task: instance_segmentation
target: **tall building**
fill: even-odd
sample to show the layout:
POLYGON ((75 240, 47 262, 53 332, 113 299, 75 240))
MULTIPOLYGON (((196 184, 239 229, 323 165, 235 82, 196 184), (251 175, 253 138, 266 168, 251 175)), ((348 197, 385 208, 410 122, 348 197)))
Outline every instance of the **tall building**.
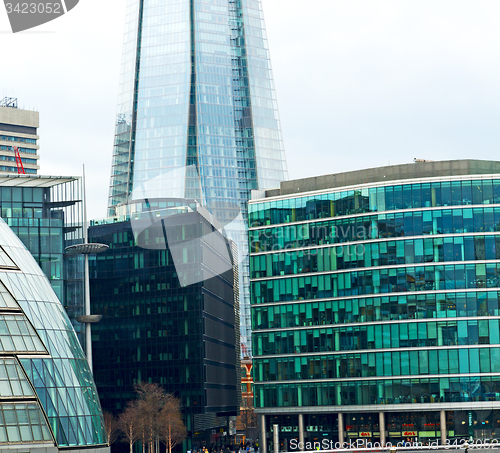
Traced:
POLYGON ((84 305, 83 257, 65 254, 65 247, 83 242, 82 201, 81 177, 44 176, 34 175, 0 174, 0 210, 1 216, 30 252, 47 277, 56 295, 63 305, 83 346, 82 325, 76 321, 76 317, 84 313, 84 305))
POLYGON ((251 190, 274 187, 288 177, 261 4, 260 0, 223 0, 216 3, 212 0, 128 0, 124 48, 109 199, 109 215, 123 215, 126 211, 126 204, 135 199, 178 198, 196 199, 214 215, 238 246, 242 263, 240 274, 241 326, 242 340, 250 355, 250 313, 247 251, 246 206, 251 190))
POLYGON ((25 174, 36 174, 39 169, 38 160, 39 159, 38 152, 39 147, 37 143, 39 138, 37 130, 39 126, 39 112, 19 109, 16 98, 4 98, 0 103, 0 173, 18 173, 15 155, 14 147, 18 148, 25 172, 25 174))
POLYGON ((262 423, 262 441, 277 423, 283 443, 328 439, 341 442, 357 439, 397 443, 409 439, 423 442, 462 439, 500 438, 500 161, 457 160, 391 166, 285 182, 277 189, 257 194, 249 205, 255 406, 262 423))
POLYGON ((5 223, 0 218, 0 445, 0 450, 10 452, 51 453, 66 452, 109 453, 99 399, 88 364, 63 307, 54 292, 47 278, 21 242, 5 223))
POLYGON ((89 241, 109 244, 109 249, 90 260, 92 314, 102 315, 102 320, 93 327, 92 343, 94 362, 93 370, 103 408, 116 414, 122 412, 128 402, 136 397, 134 385, 143 382, 154 382, 181 399, 188 436, 185 451, 204 443, 227 443, 220 430, 229 434, 229 421, 234 421, 239 410, 240 380, 238 317, 238 300, 233 291, 237 288, 231 262, 232 254, 231 244, 217 229, 206 210, 194 203, 134 215, 120 220, 113 218, 93 222, 89 230, 89 241), (196 283, 184 286, 180 283, 194 274, 204 274, 196 283), (219 264, 226 260, 230 271, 219 272, 219 264))

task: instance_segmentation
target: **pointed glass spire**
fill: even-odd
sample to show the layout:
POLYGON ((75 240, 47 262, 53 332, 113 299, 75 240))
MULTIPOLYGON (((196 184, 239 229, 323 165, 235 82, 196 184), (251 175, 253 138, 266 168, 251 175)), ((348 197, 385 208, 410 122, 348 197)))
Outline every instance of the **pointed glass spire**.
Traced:
POLYGON ((108 209, 110 216, 127 214, 126 205, 135 199, 195 198, 211 212, 226 229, 227 235, 237 243, 240 254, 240 298, 242 321, 242 340, 249 349, 250 315, 248 291, 247 230, 247 203, 251 190, 273 188, 288 177, 274 85, 260 0, 128 0, 126 25, 108 209))

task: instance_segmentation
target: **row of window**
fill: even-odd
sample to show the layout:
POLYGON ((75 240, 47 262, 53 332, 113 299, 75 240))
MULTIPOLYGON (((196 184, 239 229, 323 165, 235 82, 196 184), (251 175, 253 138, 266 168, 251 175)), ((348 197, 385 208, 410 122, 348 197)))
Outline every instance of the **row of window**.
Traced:
MULTIPOLYGON (((38 150, 34 149, 21 147, 18 147, 19 152, 22 153, 36 154, 38 150)), ((3 151, 13 151, 12 146, 0 145, 0 150, 3 151)), ((26 159, 27 160, 31 160, 35 161, 32 163, 37 163, 37 161, 33 159, 26 159)), ((22 159, 24 163, 24 161, 25 159, 22 159)))
POLYGON ((500 179, 491 180, 485 179, 469 181, 439 182, 399 185, 393 186, 365 188, 359 190, 339 191, 320 195, 300 196, 296 198, 254 203, 249 204, 249 223, 252 227, 356 214, 360 213, 443 206, 457 206, 473 204, 495 204, 500 203, 500 179))
POLYGON ((336 246, 325 248, 283 252, 272 254, 250 256, 250 278, 258 278, 316 272, 322 272, 379 266, 405 264, 450 262, 500 259, 500 234, 498 235, 454 237, 403 240, 351 245, 336 246))
MULTIPOLYGON (((64 251, 64 239, 62 229, 61 227, 52 227, 54 228, 31 226, 33 227, 15 226, 11 227, 16 234, 31 252, 33 254, 38 256, 43 255, 47 255, 62 254, 64 251)), ((51 278, 51 274, 46 274, 49 279, 51 278)))
MULTIPOLYGON (((10 156, 0 155, 0 160, 3 161, 16 162, 16 158, 14 156, 10 156)), ((21 161, 26 164, 37 164, 37 159, 21 158, 21 161)))
POLYGON ((286 358, 254 359, 255 378, 259 382, 318 379, 332 379, 388 376, 386 377, 468 373, 500 373, 500 348, 473 348, 471 349, 451 349, 352 354, 345 354, 333 356, 297 357, 286 358))
POLYGON ((8 206, 8 204, 2 204, 1 209, 1 215, 3 219, 12 218, 38 219, 42 219, 43 215, 43 207, 23 207, 21 203, 13 203, 13 205, 20 205, 18 206, 8 206))
POLYGON ((318 302, 297 302, 292 304, 268 305, 253 305, 252 310, 252 324, 254 330, 309 326, 316 326, 333 324, 413 319, 488 316, 500 316, 499 291, 475 292, 464 293, 401 294, 397 296, 365 297, 343 300, 330 300, 318 302))
MULTIPOLYGON (((33 218, 6 217, 5 217, 1 216, 10 227, 25 227, 48 228, 63 228, 63 219, 33 218)), ((35 210, 38 208, 34 208, 35 210)))
POLYGON ((441 265, 365 270, 361 271, 341 272, 332 274, 277 278, 251 282, 251 293, 252 303, 260 303, 320 298, 340 297, 380 293, 395 293, 434 290, 444 290, 478 288, 492 288, 500 286, 500 263, 477 263, 462 265, 441 265))
POLYGON ((295 225, 290 225, 249 231, 250 249, 251 253, 275 251, 319 245, 332 244, 384 238, 441 234, 457 234, 475 232, 494 232, 500 230, 500 208, 439 209, 424 211, 416 211, 373 215, 330 220, 326 221, 295 225))
POLYGON ((336 326, 322 328, 269 332, 254 332, 253 339, 253 351, 256 356, 279 354, 310 353, 332 351, 350 351, 389 348, 442 346, 488 344, 500 344, 499 319, 491 320, 485 319, 481 320, 411 322, 407 323, 387 323, 374 325, 336 326))
POLYGON ((13 315, 0 315, 0 350, 3 352, 45 352, 45 348, 31 325, 23 315, 11 314, 13 315))
MULTIPOLYGON (((8 166, 0 165, 0 171, 5 171, 14 173, 18 173, 18 171, 17 167, 13 167, 8 166)), ((36 174, 37 170, 35 169, 25 168, 24 170, 26 174, 36 174)))
POLYGON ((491 377, 479 376, 476 377, 449 378, 407 379, 369 380, 365 381, 351 379, 341 382, 309 383, 305 382, 290 384, 255 384, 255 395, 254 399, 256 408, 271 407, 269 408, 286 407, 320 406, 361 405, 384 404, 427 403, 486 401, 500 401, 500 376, 491 377))
POLYGON ((22 137, 8 136, 4 135, 0 135, 0 140, 17 142, 24 143, 32 144, 36 144, 36 139, 26 138, 22 137))
POLYGON ((52 437, 44 417, 37 403, 0 403, 0 444, 35 443, 39 443, 52 442, 52 437))
POLYGON ((38 203, 43 203, 44 199, 48 196, 47 189, 43 188, 17 187, 0 187, 0 193, 2 204, 13 202, 38 203))

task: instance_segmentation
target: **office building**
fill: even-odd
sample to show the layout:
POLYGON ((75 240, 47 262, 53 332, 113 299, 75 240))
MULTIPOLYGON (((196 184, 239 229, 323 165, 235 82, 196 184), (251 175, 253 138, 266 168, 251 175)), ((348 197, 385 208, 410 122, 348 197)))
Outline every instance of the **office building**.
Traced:
POLYGON ((108 453, 101 409, 90 369, 63 307, 53 290, 47 278, 21 242, 2 219, 0 222, 0 448, 1 452, 26 453, 50 453, 67 452, 108 453))
POLYGON ((82 189, 80 177, 73 177, 6 174, 0 174, 0 208, 1 216, 30 252, 47 277, 57 297, 63 304, 83 346, 82 327, 75 318, 84 313, 83 257, 65 254, 65 247, 83 242, 82 215, 82 189))
POLYGON ((391 166, 284 182, 278 189, 257 193, 249 205, 251 290, 252 299, 255 407, 268 434, 273 424, 278 423, 284 444, 294 439, 312 441, 325 438, 341 442, 356 439, 397 443, 407 439, 429 442, 469 438, 500 438, 500 161, 456 160, 391 166))
POLYGON ((240 255, 241 332, 242 342, 251 356, 250 339, 250 315, 247 249, 246 204, 252 190, 274 187, 288 177, 261 3, 257 0, 245 2, 226 0, 215 3, 211 0, 158 0, 129 0, 126 18, 126 27, 109 198, 109 216, 125 215, 129 201, 141 199, 182 198, 196 199, 211 212, 225 229, 229 238, 237 243, 240 255))
POLYGON ((102 315, 102 320, 92 328, 92 338, 95 378, 103 408, 116 414, 121 412, 129 401, 135 398, 134 385, 144 381, 156 383, 182 400, 182 410, 188 434, 185 446, 188 450, 202 442, 224 444, 230 435, 229 422, 233 423, 239 410, 239 362, 238 301, 234 291, 237 276, 231 267, 232 245, 218 230, 209 213, 193 201, 186 201, 182 207, 178 201, 164 201, 166 207, 141 213, 122 219, 112 218, 92 222, 89 232, 89 241, 108 244, 110 249, 91 258, 90 265, 92 314, 102 315), (196 274, 203 275, 194 284, 185 285, 180 283, 196 274), (225 268, 228 263, 230 271, 220 272, 219 267, 225 268))
POLYGON ((18 168, 16 162, 14 147, 18 148, 19 154, 24 168, 25 174, 36 174, 39 169, 38 160, 38 141, 39 113, 35 111, 25 110, 18 108, 17 98, 4 98, 0 103, 0 174, 4 173, 11 174, 18 173, 18 168))

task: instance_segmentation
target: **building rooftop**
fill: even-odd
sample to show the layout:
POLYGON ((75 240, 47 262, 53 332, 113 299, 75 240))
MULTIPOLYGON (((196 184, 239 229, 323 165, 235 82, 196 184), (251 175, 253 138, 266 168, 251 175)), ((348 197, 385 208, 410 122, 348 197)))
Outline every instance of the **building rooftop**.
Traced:
POLYGON ((21 109, 16 106, 18 105, 8 105, 4 103, 4 105, 0 105, 0 124, 3 126, 0 126, 0 130, 5 130, 5 125, 17 125, 34 128, 39 128, 39 112, 35 111, 21 109))
POLYGON ((62 176, 46 176, 36 175, 0 174, 0 187, 4 186, 5 187, 52 187, 61 184, 74 181, 81 178, 80 177, 62 176))
POLYGON ((500 173, 500 161, 465 159, 463 160, 433 161, 418 161, 414 163, 386 166, 352 171, 286 181, 282 181, 279 188, 262 191, 254 191, 254 199, 274 197, 358 185, 368 183, 435 177, 440 177, 466 175, 480 175, 500 173))

